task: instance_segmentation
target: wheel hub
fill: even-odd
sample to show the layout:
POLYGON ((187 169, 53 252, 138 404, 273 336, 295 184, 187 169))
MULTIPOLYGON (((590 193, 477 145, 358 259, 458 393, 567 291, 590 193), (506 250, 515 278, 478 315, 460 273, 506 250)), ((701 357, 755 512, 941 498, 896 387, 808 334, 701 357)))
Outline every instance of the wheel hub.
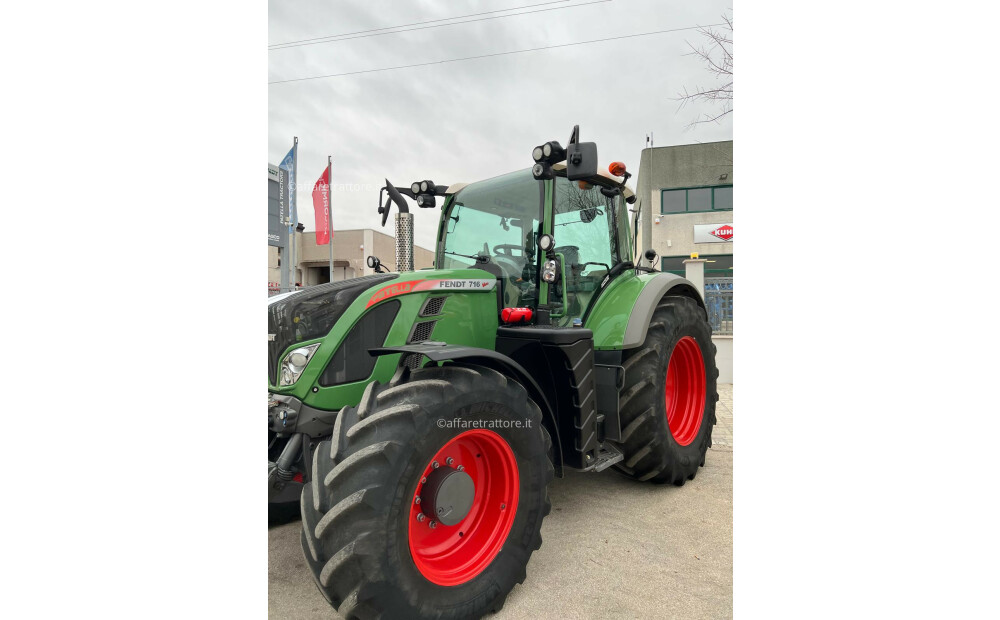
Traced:
POLYGON ((516 457, 511 447, 503 437, 488 429, 472 429, 455 436, 437 451, 423 469, 413 494, 408 519, 407 531, 410 553, 416 567, 425 578, 437 585, 454 586, 466 583, 481 573, 501 551, 513 525, 518 508, 519 476, 516 457))
POLYGON ((446 526, 452 526, 461 522, 467 515, 473 503, 475 495, 475 485, 471 477, 466 472, 448 467, 440 467, 427 476, 427 482, 423 485, 420 495, 424 512, 446 526))

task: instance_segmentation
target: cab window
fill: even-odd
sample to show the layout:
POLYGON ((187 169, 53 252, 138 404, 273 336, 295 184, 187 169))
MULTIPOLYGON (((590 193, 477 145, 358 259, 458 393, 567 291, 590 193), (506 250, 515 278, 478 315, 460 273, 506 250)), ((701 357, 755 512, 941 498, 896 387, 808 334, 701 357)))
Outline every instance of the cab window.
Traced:
POLYGON ((598 185, 580 181, 570 181, 563 177, 557 177, 555 184, 555 196, 553 226, 553 236, 556 242, 556 252, 563 256, 566 298, 561 300, 562 286, 553 287, 549 299, 556 304, 552 312, 553 323, 562 326, 571 325, 574 318, 582 318, 588 309, 608 272, 628 252, 627 245, 619 251, 621 237, 616 225, 617 198, 605 196, 598 185))

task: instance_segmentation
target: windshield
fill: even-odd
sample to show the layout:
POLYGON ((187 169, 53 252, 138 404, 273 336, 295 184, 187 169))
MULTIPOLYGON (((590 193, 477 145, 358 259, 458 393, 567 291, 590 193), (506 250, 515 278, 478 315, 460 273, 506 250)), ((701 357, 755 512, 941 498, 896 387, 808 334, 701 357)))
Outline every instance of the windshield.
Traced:
POLYGON ((539 232, 542 206, 542 182, 534 179, 530 170, 522 170, 470 185, 457 193, 451 202, 441 230, 444 239, 439 239, 437 263, 439 268, 480 268, 498 276, 505 307, 534 307, 537 303, 535 284, 537 277, 536 237, 539 232))

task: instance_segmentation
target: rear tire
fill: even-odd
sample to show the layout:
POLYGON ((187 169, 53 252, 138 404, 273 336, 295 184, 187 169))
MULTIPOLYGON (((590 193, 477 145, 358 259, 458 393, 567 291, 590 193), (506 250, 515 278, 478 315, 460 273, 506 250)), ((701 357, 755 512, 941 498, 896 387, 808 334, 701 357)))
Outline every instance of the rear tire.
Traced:
POLYGON ((711 445, 712 427, 715 423, 718 372, 715 362, 715 346, 711 340, 711 329, 701 308, 690 297, 666 296, 659 303, 653 314, 643 346, 626 351, 623 363, 625 378, 621 394, 621 412, 623 461, 615 466, 621 471, 638 480, 681 485, 695 477, 699 467, 704 465, 706 451, 711 445))
POLYGON ((303 552, 320 591, 344 618, 475 618, 500 609, 511 588, 525 579, 527 559, 541 544, 540 527, 550 508, 546 487, 554 474, 548 455, 551 444, 539 409, 520 384, 491 369, 477 366, 447 366, 418 369, 394 384, 369 384, 358 407, 345 407, 339 415, 330 441, 321 442, 315 451, 311 483, 302 492, 303 552), (447 511, 430 530, 428 517, 419 521, 415 515, 435 512, 415 502, 417 495, 425 496, 433 461, 454 457, 451 467, 477 481, 473 503, 463 520, 446 527, 447 511), (470 423, 456 428, 453 419, 470 423))

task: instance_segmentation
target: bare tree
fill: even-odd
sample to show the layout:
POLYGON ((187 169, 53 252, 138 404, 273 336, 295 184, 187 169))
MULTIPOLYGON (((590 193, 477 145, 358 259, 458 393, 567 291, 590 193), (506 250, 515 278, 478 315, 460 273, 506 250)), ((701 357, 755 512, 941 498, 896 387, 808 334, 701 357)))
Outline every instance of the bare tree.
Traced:
POLYGON ((708 122, 716 122, 733 111, 733 23, 731 15, 722 15, 725 25, 717 29, 709 27, 699 29, 699 33, 709 41, 698 47, 688 42, 688 46, 693 50, 687 54, 699 57, 706 64, 706 70, 715 76, 717 85, 713 87, 698 87, 693 93, 686 89, 675 98, 681 102, 680 107, 689 102, 699 100, 717 102, 722 109, 716 113, 708 114, 692 122, 690 126, 708 122))

